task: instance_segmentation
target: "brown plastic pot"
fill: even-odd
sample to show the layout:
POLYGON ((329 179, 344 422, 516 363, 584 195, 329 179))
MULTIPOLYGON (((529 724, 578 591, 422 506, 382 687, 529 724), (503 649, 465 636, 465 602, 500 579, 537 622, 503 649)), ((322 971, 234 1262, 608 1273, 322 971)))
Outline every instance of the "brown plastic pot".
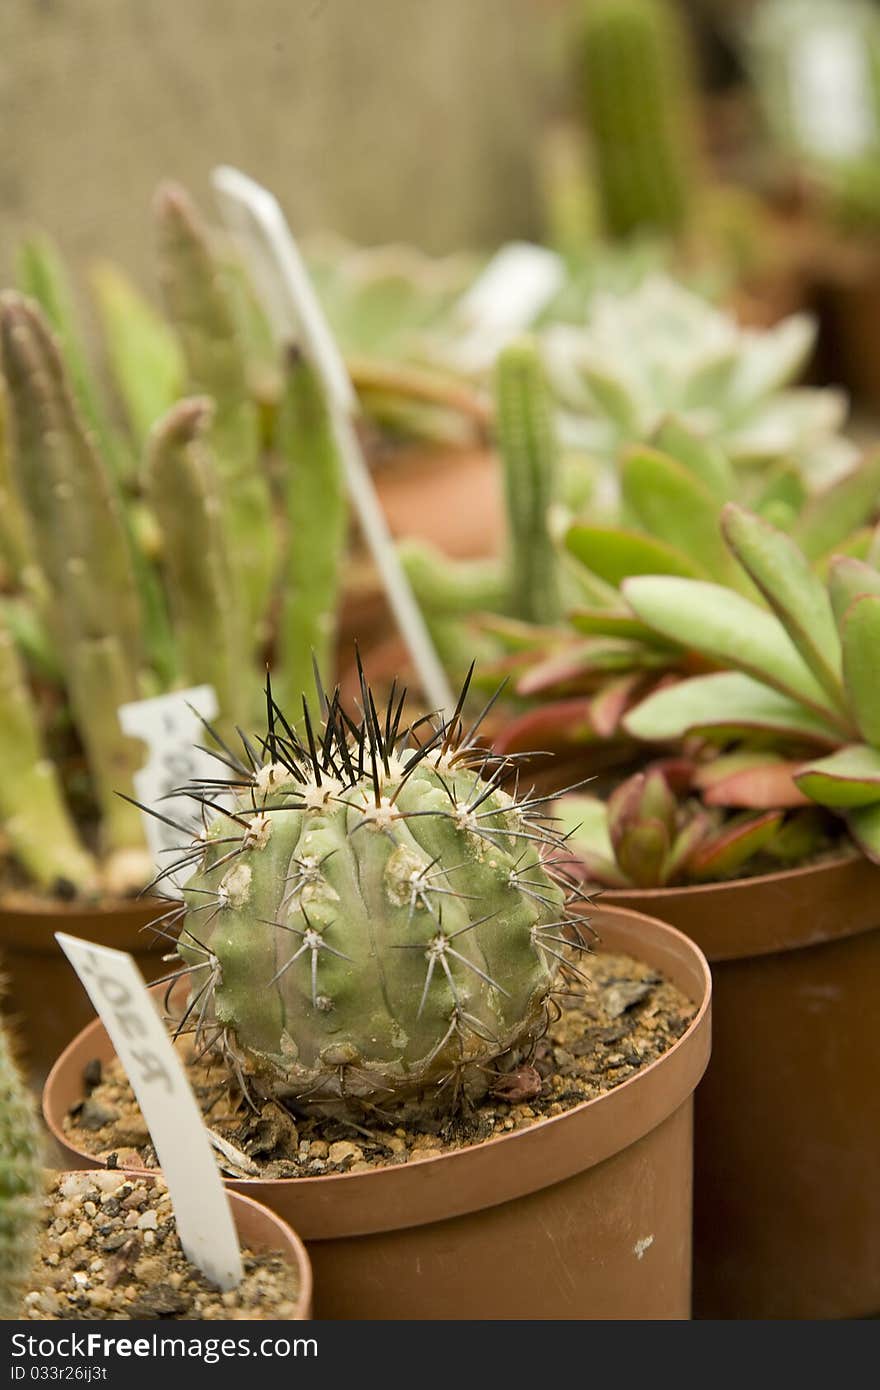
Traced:
POLYGON ((880 987, 880 871, 860 857, 851 856, 823 864, 729 883, 654 891, 608 892, 601 901, 657 915, 678 927, 701 946, 713 967, 713 1056, 696 1101, 694 1310, 697 1318, 802 1319, 857 1317, 880 1313, 880 1057, 877 1022, 880 987))
MULTIPOLYGON (((311 1318, 313 1285, 311 1265, 305 1247, 296 1232, 274 1212, 248 1196, 233 1191, 229 1193, 232 1214, 241 1247, 257 1253, 281 1253, 296 1267, 298 1278, 298 1294, 295 1310, 288 1320, 307 1320, 311 1318)), ((68 1174, 60 1173, 62 1178, 68 1174)))
MULTIPOLYGON (((710 1043, 710 978, 703 955, 681 934, 640 914, 603 908, 592 917, 606 948, 632 954, 665 974, 699 1007, 685 1034, 662 1057, 606 1095, 510 1135, 406 1165, 324 1177, 229 1183, 236 1191, 252 1193, 292 1223, 306 1240, 316 1275, 318 1317, 334 1319, 686 1319, 690 1315, 693 1092, 706 1066, 710 1043)), ((81 1097, 83 1068, 93 1058, 109 1059, 113 1046, 97 1021, 75 1040, 55 1065, 44 1090, 44 1116, 73 1164, 97 1167, 93 1157, 71 1146, 61 1129, 64 1116, 81 1097)))
POLYGON ((0 902, 0 970, 5 978, 3 1009, 12 1022, 22 1061, 35 1083, 41 1084, 58 1054, 73 1033, 87 1024, 94 1012, 84 989, 54 938, 57 931, 130 952, 148 982, 163 974, 162 954, 169 949, 167 942, 146 928, 167 910, 167 905, 155 900, 141 900, 103 905, 5 901, 0 902))

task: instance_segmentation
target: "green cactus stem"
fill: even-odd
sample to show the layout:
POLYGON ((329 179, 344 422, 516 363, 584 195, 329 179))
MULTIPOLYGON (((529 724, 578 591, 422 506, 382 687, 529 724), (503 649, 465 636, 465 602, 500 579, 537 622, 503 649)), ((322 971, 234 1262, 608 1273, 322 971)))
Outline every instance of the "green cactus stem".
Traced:
POLYGON ((694 200, 697 160, 691 133, 695 126, 687 37, 671 5, 664 0, 585 0, 581 37, 583 107, 590 132, 604 222, 611 235, 624 237, 643 230, 678 235, 686 228, 694 200))
POLYGON ((153 425, 167 412, 183 392, 184 367, 179 347, 171 329, 130 280, 111 262, 100 262, 92 268, 91 284, 102 330, 108 365, 114 385, 139 448, 143 448, 153 425))
MULTIPOLYGON (((198 852, 201 867, 188 884, 180 953, 196 972, 191 1018, 198 1030, 223 1031, 227 1046, 259 1091, 338 1111, 410 1101, 433 1110, 487 1089, 494 1069, 511 1067, 545 1029, 548 1000, 566 977, 580 977, 574 954, 586 948, 560 876, 561 844, 537 799, 516 800, 501 784, 508 767, 476 744, 476 730, 461 734, 462 698, 447 724, 401 727, 404 699, 393 692, 381 714, 362 679, 363 719, 354 722, 325 694, 321 724, 313 724, 305 704, 305 733, 300 740, 269 693, 264 759, 250 745, 227 786, 234 806, 216 815, 203 836, 181 848, 187 863, 198 852)), ((216 807, 216 783, 191 786, 184 794, 216 807)))
POLYGON ((20 1316, 20 1306, 36 1248, 42 1183, 40 1145, 33 1107, 12 1055, 9 1038, 0 1026, 0 1319, 7 1320, 20 1316))
POLYGON ((314 662, 330 683, 335 665, 336 618, 347 534, 348 508, 343 470, 322 385, 313 367, 297 351, 290 354, 279 420, 278 448, 286 466, 286 500, 288 544, 277 657, 278 686, 288 707, 298 709, 304 694, 312 689, 314 662))
POLYGON ((3 387, 0 381, 0 563, 5 578, 11 587, 20 587, 28 561, 28 547, 27 524, 11 475, 10 453, 6 420, 8 408, 3 387))
POLYGON ((245 636, 242 618, 234 601, 214 462, 208 442, 214 405, 206 397, 180 401, 154 428, 147 450, 146 487, 161 534, 161 561, 172 614, 183 678, 187 684, 211 683, 216 691, 223 722, 231 728, 242 715, 239 692, 240 662, 237 657, 245 636))
POLYGON ((18 861, 23 865, 40 888, 50 891, 87 890, 97 882, 97 865, 79 843, 72 819, 65 803, 54 766, 44 748, 25 674, 11 635, 0 612, 0 762, 4 771, 0 781, 0 827, 18 861))
POLYGON ((0 299, 0 363, 9 394, 15 484, 25 508, 48 589, 56 643, 65 656, 68 689, 102 815, 107 849, 118 850, 142 845, 143 834, 135 812, 115 792, 130 789, 132 772, 141 764, 141 749, 123 736, 115 713, 120 705, 139 697, 138 675, 142 660, 140 606, 126 533, 112 484, 75 407, 58 347, 36 306, 12 294, 0 299), (95 559, 100 555, 100 583, 95 559))
POLYGON ((265 617, 275 572, 276 539, 272 523, 270 489, 260 463, 260 424, 257 406, 252 398, 245 356, 238 333, 236 314, 195 209, 182 189, 164 184, 157 197, 160 280, 167 309, 178 336, 186 366, 188 393, 211 396, 216 408, 210 441, 216 458, 226 527, 234 563, 233 583, 243 597, 249 631, 256 632, 258 649, 265 636, 265 617))
POLYGON ((527 340, 508 346, 500 355, 496 369, 496 413, 498 444, 503 464, 510 553, 509 557, 510 607, 516 617, 549 625, 559 617, 558 561, 548 527, 548 513, 554 495, 558 465, 558 448, 554 430, 552 405, 537 347, 527 340))

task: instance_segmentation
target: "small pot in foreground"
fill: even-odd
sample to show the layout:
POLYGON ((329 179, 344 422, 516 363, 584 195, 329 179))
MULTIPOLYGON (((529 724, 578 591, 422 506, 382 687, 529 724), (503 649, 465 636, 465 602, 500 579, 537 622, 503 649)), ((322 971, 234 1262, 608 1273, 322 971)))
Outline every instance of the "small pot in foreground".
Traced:
POLYGON ((144 899, 105 904, 0 901, 0 971, 4 977, 3 1009, 13 1026, 22 1061, 34 1082, 41 1084, 57 1055, 73 1033, 87 1024, 93 1016, 92 1006, 76 975, 54 938, 58 931, 132 953, 148 983, 163 974, 162 957, 169 943, 148 929, 168 908, 157 900, 144 899))
MULTIPOLYGON (((229 1193, 232 1214, 241 1247, 257 1253, 281 1252, 296 1267, 298 1279, 298 1292, 295 1311, 288 1320, 307 1320, 311 1318, 313 1285, 311 1265, 305 1247, 296 1232, 275 1213, 246 1195, 234 1191, 229 1193)), ((70 1174, 60 1173, 62 1178, 70 1174)))
MULTIPOLYGON (((591 916, 604 948, 629 954, 657 968, 699 1007, 684 1035, 660 1058, 605 1095, 502 1137, 405 1165, 314 1178, 229 1182, 234 1191, 253 1193, 302 1232, 315 1268, 319 1317, 335 1319, 682 1319, 690 1317, 692 1095, 709 1055, 711 982, 703 954, 681 934, 640 914, 604 908, 591 916)), ((91 1058, 110 1059, 113 1049, 100 1022, 95 1022, 71 1044, 52 1069, 44 1093, 44 1117, 71 1163, 97 1167, 92 1157, 71 1147, 62 1130, 63 1117, 82 1094, 83 1068, 91 1058)))
POLYGON ((859 1317, 880 1312, 880 1057, 877 1046, 877 1000, 880 983, 880 869, 852 854, 830 862, 749 879, 695 887, 605 893, 601 901, 659 916, 695 940, 713 965, 713 1056, 696 1101, 695 1168, 694 1315, 717 1319, 806 1319, 859 1317))

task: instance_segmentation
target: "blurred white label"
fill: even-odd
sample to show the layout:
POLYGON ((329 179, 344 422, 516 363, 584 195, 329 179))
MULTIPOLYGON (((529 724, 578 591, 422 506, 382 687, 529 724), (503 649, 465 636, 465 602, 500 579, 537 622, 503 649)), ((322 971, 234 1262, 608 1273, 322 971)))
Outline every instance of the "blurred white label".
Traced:
MULTIPOLYGON (((166 870, 187 847, 188 837, 202 830, 202 807, 195 801, 180 797, 164 803, 163 798, 195 779, 217 777, 219 764, 196 744, 206 742, 206 732, 200 719, 213 720, 219 711, 217 699, 213 686, 203 685, 124 705, 118 711, 120 725, 126 734, 144 741, 148 747, 148 762, 134 777, 135 795, 140 802, 176 823, 180 830, 145 812, 143 818, 148 844, 158 872, 166 870)), ((183 867, 162 882, 162 892, 172 897, 196 869, 194 864, 183 867)))
MULTIPOLYGON (((134 962, 129 954, 56 932, 56 939, 77 973, 109 1035, 132 1086, 150 1132, 173 1205, 179 1238, 188 1259, 222 1290, 238 1286, 243 1274, 240 1249, 227 1195, 215 1161, 199 1108, 164 1024, 134 962)), ((201 975, 195 974, 196 990, 201 975)))
POLYGON ((791 50, 789 70, 794 117, 801 142, 815 155, 834 159, 859 157, 869 149, 877 137, 877 120, 872 96, 871 79, 866 49, 860 34, 841 25, 828 24, 808 29, 791 50))
POLYGON ((459 302, 455 311, 464 331, 462 339, 455 344, 455 359, 464 370, 480 370, 490 366, 504 346, 531 325, 562 287, 565 277, 564 263, 557 254, 545 248, 522 242, 513 242, 501 248, 459 302))

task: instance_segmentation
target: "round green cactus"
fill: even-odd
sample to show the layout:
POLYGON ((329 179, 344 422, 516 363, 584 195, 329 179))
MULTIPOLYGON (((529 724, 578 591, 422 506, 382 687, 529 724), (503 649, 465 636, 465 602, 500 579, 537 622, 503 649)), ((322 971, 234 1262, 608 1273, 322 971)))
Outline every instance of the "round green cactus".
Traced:
POLYGON ((517 799, 501 785, 510 765, 476 744, 473 730, 463 733, 462 698, 449 721, 401 726, 403 702, 393 695, 381 717, 365 685, 361 721, 350 720, 334 697, 316 729, 305 706, 301 739, 268 695, 269 727, 260 752, 246 739, 247 762, 222 754, 235 767, 228 782, 184 788, 214 813, 201 837, 184 851, 182 863, 199 862, 186 887, 180 951, 195 977, 189 1017, 197 1031, 210 1030, 263 1093, 343 1108, 423 1097, 475 1095, 488 1087, 493 1070, 514 1066, 545 1029, 549 999, 584 946, 578 917, 569 917, 564 851, 537 798, 517 799))

